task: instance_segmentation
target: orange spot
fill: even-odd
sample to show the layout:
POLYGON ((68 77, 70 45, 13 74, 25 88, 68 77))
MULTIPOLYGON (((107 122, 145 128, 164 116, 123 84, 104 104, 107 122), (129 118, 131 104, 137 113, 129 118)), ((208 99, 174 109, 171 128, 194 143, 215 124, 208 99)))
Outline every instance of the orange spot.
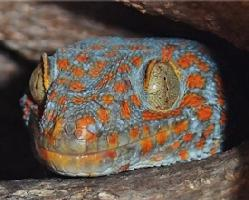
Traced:
POLYGON ((97 135, 96 134, 89 131, 86 131, 86 138, 84 138, 88 141, 86 142, 92 143, 96 141, 97 139, 97 135))
POLYGON ((90 96, 87 98, 91 101, 95 101, 99 98, 98 97, 97 95, 93 95, 91 96, 90 96))
POLYGON ((102 79, 97 83, 96 88, 97 89, 103 88, 114 76, 114 74, 112 73, 110 73, 106 75, 102 78, 104 79, 102 79))
POLYGON ((56 120, 55 125, 53 132, 53 136, 56 138, 60 135, 63 129, 63 119, 60 118, 56 120))
POLYGON ((162 48, 162 62, 166 62, 170 60, 175 49, 175 47, 173 46, 169 46, 162 48))
POLYGON ((125 101, 121 102, 120 108, 121 110, 121 117, 124 119, 130 119, 131 115, 131 111, 129 105, 130 104, 126 101, 125 101))
POLYGON ((97 100, 97 96, 96 95, 92 95, 92 96, 87 97, 89 98, 79 97, 74 97, 72 98, 72 102, 76 104, 81 104, 85 103, 89 101, 92 101, 97 100))
POLYGON ((120 167, 118 171, 119 172, 127 171, 129 168, 130 164, 128 164, 130 163, 126 164, 120 167))
POLYGON ((154 120, 166 119, 167 118, 176 117, 180 115, 182 110, 180 109, 176 109, 168 112, 163 113, 161 112, 154 112, 147 110, 146 110, 142 112, 142 116, 143 120, 147 121, 154 120))
POLYGON ((139 98, 135 95, 131 95, 130 98, 131 98, 131 102, 138 107, 142 106, 141 105, 141 102, 139 98))
POLYGON ((131 128, 129 134, 130 137, 133 142, 135 140, 138 139, 139 133, 139 129, 136 125, 135 127, 131 128))
POLYGON ((174 150, 175 149, 179 148, 180 144, 180 142, 179 141, 175 141, 171 146, 174 150))
POLYGON ((217 148, 216 147, 212 147, 210 151, 210 154, 213 155, 217 153, 217 148))
POLYGON ((187 150, 184 149, 179 152, 179 156, 181 160, 187 160, 189 156, 189 154, 187 150))
POLYGON ((227 120, 226 114, 222 111, 221 114, 220 123, 222 126, 225 125, 225 124, 227 120))
POLYGON ((86 62, 88 60, 88 56, 85 54, 80 54, 76 56, 76 60, 80 62, 86 62))
POLYGON ((97 112, 99 118, 102 123, 107 123, 109 119, 109 113, 107 109, 103 108, 99 108, 97 112))
POLYGON ((56 116, 56 112, 54 110, 50 110, 48 114, 47 115, 47 120, 50 121, 55 121, 56 116))
POLYGON ((187 82, 188 87, 192 89, 193 88, 203 88, 205 84, 205 79, 199 74, 192 74, 188 77, 187 82))
POLYGON ((66 84, 70 81, 69 80, 64 78, 58 78, 57 81, 57 83, 61 85, 66 84))
POLYGON ((109 58, 112 57, 113 57, 117 55, 117 52, 115 51, 110 51, 106 53, 105 56, 109 58))
POLYGON ((115 83, 114 88, 115 92, 119 93, 123 93, 127 91, 128 87, 127 82, 123 81, 119 81, 115 83))
POLYGON ((221 96, 223 95, 218 93, 218 100, 217 100, 219 105, 222 106, 226 105, 225 104, 225 101, 223 97, 221 96))
POLYGON ((203 149, 203 148, 205 144, 205 140, 206 139, 202 138, 196 143, 196 148, 199 149, 203 149))
POLYGON ((63 70, 67 70, 69 66, 69 62, 68 59, 59 59, 57 62, 58 69, 63 70))
POLYGON ((142 63, 142 58, 138 56, 134 56, 131 60, 132 64, 136 66, 136 67, 140 67, 140 66, 142 63))
POLYGON ((214 124, 210 124, 203 132, 203 135, 205 139, 207 139, 213 131, 214 129, 214 124))
POLYGON ((84 98, 80 97, 73 97, 72 100, 73 103, 78 104, 82 104, 87 102, 88 101, 84 98))
POLYGON ((196 62, 198 63, 196 63, 199 69, 205 72, 207 72, 209 69, 208 64, 200 60, 198 61, 196 62))
POLYGON ((218 90, 222 90, 222 81, 221 77, 217 74, 215 75, 215 79, 217 86, 218 90))
POLYGON ((168 133, 166 129, 160 129, 156 134, 156 139, 157 143, 161 145, 165 144, 166 141, 168 137, 168 133))
POLYGON ((192 133, 188 133, 183 136, 183 141, 186 142, 190 142, 193 138, 193 134, 192 133))
POLYGON ((157 155, 153 155, 151 158, 152 161, 157 161, 155 162, 160 161, 164 159, 164 156, 161 154, 155 154, 157 155))
POLYGON ((130 45, 129 48, 131 50, 142 50, 148 48, 146 46, 142 45, 130 45))
POLYGON ((83 69, 78 67, 74 67, 72 70, 72 74, 76 77, 82 77, 84 74, 84 70, 83 69))
POLYGON ((112 95, 108 94, 107 95, 103 95, 102 97, 102 101, 106 104, 112 104, 114 99, 114 97, 112 95))
POLYGON ((63 130, 64 124, 64 123, 63 119, 59 118, 57 119, 56 119, 54 127, 52 131, 53 132, 49 134, 48 137, 48 141, 51 145, 55 145, 55 142, 61 134, 63 130))
POLYGON ((104 152, 104 157, 106 157, 112 159, 116 158, 117 156, 117 152, 114 150, 109 150, 104 152))
POLYGON ((48 97, 48 99, 52 100, 56 100, 54 99, 58 96, 57 92, 53 91, 52 91, 48 97))
POLYGON ((151 139, 150 138, 146 138, 146 139, 141 140, 141 142, 140 142, 142 154, 144 154, 148 153, 152 150, 153 146, 153 143, 151 139))
POLYGON ((130 72, 130 68, 128 64, 122 64, 118 67, 117 71, 120 73, 126 73, 130 72))
POLYGON ((145 137, 149 136, 150 132, 150 128, 147 124, 143 124, 143 136, 145 137))
POLYGON ((58 103, 60 105, 65 105, 66 101, 67 101, 67 97, 65 96, 63 96, 59 98, 58 103))
POLYGON ((200 121, 205 121, 210 119, 212 115, 212 108, 209 106, 201 106, 197 111, 197 116, 200 121))
POLYGON ((110 147, 111 148, 115 148, 119 145, 118 144, 119 137, 117 133, 112 133, 108 135, 107 138, 108 143, 110 147))
POLYGON ((184 54, 183 57, 182 55, 178 61, 178 65, 182 68, 184 69, 189 68, 196 60, 197 62, 197 58, 194 54, 190 53, 186 53, 188 54, 184 54))
POLYGON ((69 89, 76 92, 79 92, 85 89, 85 88, 84 84, 79 81, 72 81, 69 86, 69 89))
POLYGON ((176 122, 173 128, 174 132, 177 134, 181 133, 182 132, 187 130, 188 128, 188 121, 186 120, 182 120, 184 121, 176 122))
POLYGON ((116 50, 125 49, 127 48, 123 45, 113 45, 113 49, 116 50))
POLYGON ((89 125, 92 124, 96 123, 95 122, 95 120, 92 116, 86 115, 87 116, 83 116, 83 117, 78 119, 77 121, 76 119, 76 129, 80 129, 84 128, 89 125))
POLYGON ((75 133, 74 133, 77 139, 86 139, 86 135, 88 131, 84 128, 82 129, 76 128, 75 133))
POLYGON ((215 76, 216 86, 217 84, 218 96, 218 100, 217 100, 220 105, 223 106, 225 104, 223 91, 222 88, 223 83, 222 85, 222 80, 220 76, 217 74, 215 76))
POLYGON ((106 65, 106 62, 104 61, 97 61, 94 65, 89 71, 88 73, 90 76, 95 78, 99 76, 99 75, 102 71, 106 65))
POLYGON ((204 99, 203 97, 198 95, 194 93, 190 93, 184 96, 182 101, 180 105, 182 107, 188 106, 193 107, 198 107, 204 103, 204 99))
POLYGON ((89 47, 93 50, 100 50, 105 47, 102 46, 104 45, 97 44, 95 44, 89 47))

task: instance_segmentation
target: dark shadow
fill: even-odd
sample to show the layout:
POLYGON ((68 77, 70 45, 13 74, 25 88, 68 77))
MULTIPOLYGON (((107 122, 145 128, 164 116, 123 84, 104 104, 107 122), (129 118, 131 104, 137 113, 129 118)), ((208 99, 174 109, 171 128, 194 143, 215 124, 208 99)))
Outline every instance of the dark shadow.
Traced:
POLYGON ((16 76, 12 77, 9 83, 6 87, 1 87, 0 90, 1 97, 0 100, 0 122, 1 120, 0 149, 1 164, 0 167, 0 179, 15 179, 34 178, 47 177, 48 173, 46 169, 42 167, 34 157, 32 150, 32 140, 27 129, 24 124, 22 118, 22 113, 21 109, 19 105, 19 99, 24 93, 27 87, 28 80, 32 70, 37 63, 34 61, 26 59, 17 52, 11 50, 6 47, 3 42, 0 42, 0 53, 12 60, 15 61, 20 68, 20 73, 16 76))
MULTIPOLYGON (((249 73, 249 53, 238 49, 226 41, 210 33, 204 31, 200 31, 186 24, 180 22, 176 22, 159 16, 152 16, 140 13, 119 3, 108 3, 96 2, 92 3, 78 2, 66 2, 64 3, 54 3, 68 10, 78 18, 86 17, 97 21, 112 27, 122 28, 142 37, 180 37, 199 41, 209 47, 212 51, 218 63, 220 63, 220 70, 224 81, 225 93, 228 104, 228 124, 225 133, 226 137, 225 146, 228 149, 239 144, 243 141, 249 139, 247 127, 247 119, 249 119, 248 93, 249 81, 248 77, 249 73)), ((17 63, 20 68, 21 73, 17 76, 13 78, 9 85, 0 89, 1 96, 0 101, 1 110, 0 115, 1 122, 0 149, 1 162, 0 169, 0 179, 42 178, 56 176, 42 167, 34 157, 31 148, 31 139, 27 130, 22 120, 22 113, 19 104, 19 99, 25 91, 31 72, 38 62, 32 60, 28 60, 16 52, 9 49, 1 41, 0 46, 0 52, 9 57, 17 63)))

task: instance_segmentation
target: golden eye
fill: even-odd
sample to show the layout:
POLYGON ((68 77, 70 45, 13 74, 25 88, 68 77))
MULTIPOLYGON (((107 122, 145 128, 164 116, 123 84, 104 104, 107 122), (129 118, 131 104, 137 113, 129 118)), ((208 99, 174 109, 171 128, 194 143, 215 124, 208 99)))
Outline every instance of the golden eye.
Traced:
POLYGON ((45 72, 47 75, 48 64, 47 55, 45 52, 42 57, 41 61, 38 65, 34 70, 31 75, 29 82, 29 89, 34 101, 38 104, 41 104, 43 101, 45 97, 48 85, 48 81, 47 80, 45 75, 44 77, 45 72), (46 86, 47 85, 47 88, 46 86))
POLYGON ((173 67, 172 64, 168 63, 164 63, 154 60, 149 63, 145 73, 144 85, 144 89, 147 95, 147 100, 152 110, 161 111, 166 111, 171 108, 178 98, 180 94, 180 85, 179 80, 173 67))

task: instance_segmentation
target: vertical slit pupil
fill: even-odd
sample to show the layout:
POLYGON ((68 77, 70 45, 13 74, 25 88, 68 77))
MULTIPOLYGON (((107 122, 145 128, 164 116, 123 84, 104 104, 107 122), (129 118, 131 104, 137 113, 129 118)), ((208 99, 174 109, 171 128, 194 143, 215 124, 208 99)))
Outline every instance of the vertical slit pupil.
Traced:
POLYGON ((177 99, 180 91, 180 87, 178 78, 175 71, 174 70, 174 66, 170 63, 162 63, 159 61, 154 60, 150 62, 149 62, 148 66, 145 72, 144 88, 147 94, 148 94, 147 99, 147 100, 151 107, 151 109, 161 110, 165 110, 170 109, 177 99))

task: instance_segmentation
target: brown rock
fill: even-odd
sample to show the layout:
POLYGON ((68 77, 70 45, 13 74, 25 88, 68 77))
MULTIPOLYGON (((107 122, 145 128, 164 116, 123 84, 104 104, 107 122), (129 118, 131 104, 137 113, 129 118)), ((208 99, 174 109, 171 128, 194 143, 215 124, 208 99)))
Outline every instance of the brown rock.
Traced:
MULTIPOLYGON (((62 47, 79 40, 89 37, 109 35, 118 35, 123 36, 132 34, 121 28, 106 25, 84 14, 90 10, 94 9, 94 4, 87 4, 83 5, 79 3, 74 7, 75 11, 70 8, 70 4, 62 3, 43 3, 31 2, 21 3, 13 2, 11 3, 6 3, 0 4, 0 25, 1 23, 0 38, 8 47, 19 52, 28 58, 34 60, 39 59, 42 52, 47 51, 52 51, 57 48, 62 47), (81 8, 79 16, 76 9, 75 9, 77 5, 81 8)), ((99 9, 94 11, 101 11, 99 9)))
POLYGON ((147 13, 153 15, 157 15, 166 17, 171 19, 189 24, 198 29, 211 32, 227 40, 232 43, 236 46, 242 49, 249 51, 249 11, 249 2, 244 1, 238 2, 230 2, 232 1, 224 2, 225 1, 219 2, 212 1, 208 2, 189 2, 155 1, 151 2, 147 1, 137 1, 123 0, 127 5, 132 6, 138 10, 143 13, 147 13))
POLYGON ((212 157, 208 159, 200 161, 196 161, 189 163, 179 163, 172 166, 158 168, 142 169, 105 177, 72 179, 57 178, 37 180, 33 179, 25 180, 0 181, 0 194, 1 198, 16 199, 85 199, 118 200, 139 199, 148 200, 152 199, 160 200, 167 199, 176 200, 194 199, 217 200, 222 199, 226 200, 239 199, 241 200, 249 198, 249 174, 248 167, 249 169, 248 143, 238 148, 235 148, 221 155, 212 157))

